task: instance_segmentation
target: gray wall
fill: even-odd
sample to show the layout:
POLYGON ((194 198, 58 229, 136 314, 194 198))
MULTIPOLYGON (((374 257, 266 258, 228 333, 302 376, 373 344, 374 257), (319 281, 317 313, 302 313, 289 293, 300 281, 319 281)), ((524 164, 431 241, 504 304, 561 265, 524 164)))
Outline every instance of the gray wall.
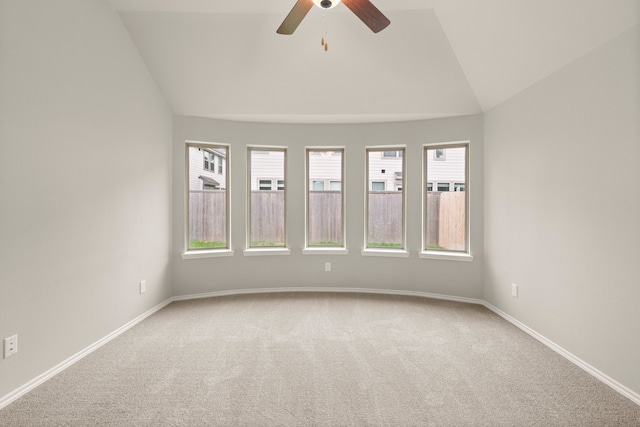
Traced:
POLYGON ((640 393, 640 262, 640 52, 640 33, 636 26, 486 114, 485 129, 485 263, 484 296, 486 300, 637 393, 640 393), (517 299, 510 297, 511 282, 519 285, 520 294, 517 299))
POLYGON ((483 116, 467 116, 451 119, 398 123, 358 125, 284 125, 231 122, 208 119, 180 117, 174 118, 174 232, 173 237, 174 295, 186 295, 235 289, 283 287, 332 287, 365 288, 427 292, 473 298, 482 298, 483 244, 483 116), (473 262, 462 262, 419 259, 417 254, 421 246, 422 196, 422 143, 470 140, 471 176, 471 251, 475 257, 473 262), (181 255, 184 249, 184 145, 186 140, 214 142, 231 144, 230 150, 232 245, 236 251, 233 257, 182 260, 181 255), (364 184, 365 146, 386 144, 407 144, 407 221, 409 258, 362 257, 364 223, 364 184), (246 149, 251 144, 288 146, 288 239, 292 255, 249 257, 242 255, 246 237, 246 149), (345 175, 347 238, 348 256, 303 255, 301 251, 304 244, 304 146, 346 145, 346 170, 345 175), (332 262, 332 272, 324 272, 324 262, 332 262))
POLYGON ((116 13, 102 0, 0 0, 0 115, 2 122, 0 129, 0 338, 19 334, 19 353, 0 362, 0 397, 14 390, 170 297, 171 114, 116 13), (148 293, 138 295, 138 281, 147 279, 148 293))
POLYGON ((0 0, 0 325, 0 338, 19 333, 19 354, 0 362, 0 398, 172 296, 248 288, 319 286, 417 291, 484 299, 640 394, 640 318, 638 314, 640 263, 640 145, 639 29, 634 28, 482 116, 404 123, 360 125, 283 125, 230 122, 180 117, 173 118, 116 13, 100 0, 0 0), (471 140, 471 263, 419 259, 421 224, 421 144, 457 140, 471 140), (184 140, 230 143, 234 257, 183 260, 184 206, 184 140), (408 246, 411 258, 363 258, 364 146, 407 143, 408 246), (245 257, 246 144, 289 145, 289 256, 245 257), (347 239, 348 256, 301 255, 304 238, 304 147, 308 145, 346 145, 347 239), (138 295, 138 281, 147 279, 148 293, 138 295), (518 300, 510 296, 511 282, 521 286, 518 300), (333 272, 324 272, 325 261, 333 262, 333 272))

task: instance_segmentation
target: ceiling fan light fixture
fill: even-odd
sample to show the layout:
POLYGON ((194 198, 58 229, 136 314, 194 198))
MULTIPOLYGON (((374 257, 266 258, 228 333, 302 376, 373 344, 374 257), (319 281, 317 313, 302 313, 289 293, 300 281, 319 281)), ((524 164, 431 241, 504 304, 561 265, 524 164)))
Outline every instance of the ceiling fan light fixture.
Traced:
POLYGON ((329 9, 334 7, 338 4, 339 4, 341 0, 312 0, 315 5, 323 9, 329 9))
POLYGON ((341 2, 349 9, 370 29, 375 33, 377 33, 387 27, 390 23, 388 18, 368 0, 297 0, 295 4, 276 32, 279 34, 292 35, 296 29, 313 6, 314 4, 323 9, 329 9, 334 7, 341 2))

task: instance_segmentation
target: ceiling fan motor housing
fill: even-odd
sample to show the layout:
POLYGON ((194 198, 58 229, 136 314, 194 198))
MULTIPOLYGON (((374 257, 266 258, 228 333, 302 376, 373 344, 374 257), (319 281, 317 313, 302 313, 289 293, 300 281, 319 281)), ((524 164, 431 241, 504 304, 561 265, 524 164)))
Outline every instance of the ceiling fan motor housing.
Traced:
POLYGON ((330 8, 332 5, 332 1, 330 0, 322 0, 321 3, 320 3, 323 8, 330 8))

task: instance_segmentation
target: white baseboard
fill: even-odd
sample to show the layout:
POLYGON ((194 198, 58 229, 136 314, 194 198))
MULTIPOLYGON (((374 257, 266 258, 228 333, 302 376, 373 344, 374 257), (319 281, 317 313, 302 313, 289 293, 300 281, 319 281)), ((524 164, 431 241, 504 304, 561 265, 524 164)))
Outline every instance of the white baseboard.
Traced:
POLYGON ((221 291, 197 294, 177 296, 168 299, 139 316, 103 338, 10 393, 0 399, 0 409, 6 406, 81 359, 112 340, 151 315, 163 308, 171 302, 224 296, 265 293, 298 292, 334 292, 412 296, 466 303, 482 305, 542 343, 627 398, 640 406, 640 395, 616 381, 561 347, 496 307, 481 299, 445 295, 416 291, 389 290, 381 289, 352 288, 301 287, 283 287, 285 288, 247 289, 221 291))
POLYGON ((115 338, 172 302, 172 297, 161 303, 142 314, 111 333, 99 340, 67 359, 10 393, 0 398, 0 410, 46 381, 75 363, 115 338))
POLYGON ((613 389, 631 400, 640 406, 640 394, 637 393, 621 384, 563 348, 516 319, 484 300, 483 305, 490 310, 531 336, 562 356, 613 389))
POLYGON ((234 290, 220 291, 204 293, 179 296, 175 296, 172 300, 177 301, 215 297, 250 294, 272 293, 293 292, 326 292, 374 294, 412 296, 466 303, 484 305, 484 300, 464 297, 451 296, 447 295, 415 291, 361 288, 346 288, 324 287, 284 287, 282 288, 255 288, 234 290))

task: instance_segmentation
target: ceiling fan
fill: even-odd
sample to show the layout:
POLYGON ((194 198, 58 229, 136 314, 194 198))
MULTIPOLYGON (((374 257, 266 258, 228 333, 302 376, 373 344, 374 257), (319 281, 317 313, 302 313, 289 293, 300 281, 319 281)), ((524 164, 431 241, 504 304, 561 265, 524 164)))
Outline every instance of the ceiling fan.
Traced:
POLYGON ((338 3, 342 2, 366 25, 375 33, 379 32, 388 26, 391 22, 368 0, 298 0, 277 31, 278 34, 289 35, 293 33, 307 14, 314 4, 319 7, 326 9, 334 8, 338 3))

